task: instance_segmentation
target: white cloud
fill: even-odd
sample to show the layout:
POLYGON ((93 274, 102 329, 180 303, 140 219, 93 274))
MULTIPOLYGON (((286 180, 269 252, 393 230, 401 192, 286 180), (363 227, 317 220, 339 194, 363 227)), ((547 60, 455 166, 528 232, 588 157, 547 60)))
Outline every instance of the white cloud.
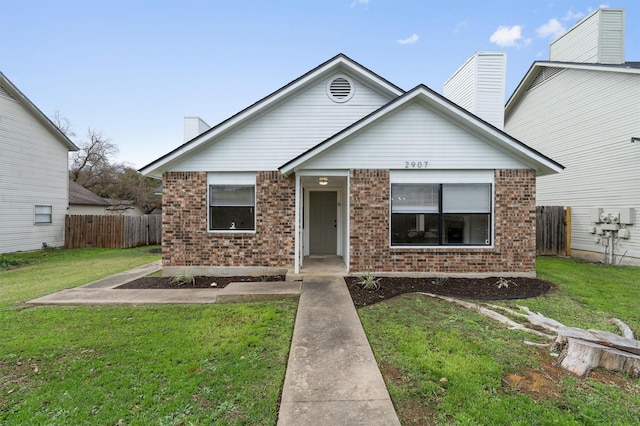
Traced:
POLYGON ((397 40, 397 43, 402 45, 409 44, 415 44, 419 40, 419 36, 418 35, 414 33, 413 35, 405 39, 403 39, 397 40))
POLYGON ((565 22, 572 21, 576 22, 585 16, 586 16, 586 13, 582 12, 573 12, 570 8, 567 12, 563 18, 560 19, 565 22))
POLYGON ((462 21, 461 21, 456 25, 454 29, 454 33, 457 33, 464 28, 470 25, 468 20, 464 20, 462 21))
POLYGON ((538 37, 543 38, 554 38, 554 39, 564 33, 566 29, 563 24, 559 22, 556 18, 551 19, 545 24, 536 29, 536 33, 538 37))
POLYGON ((369 1, 370 0, 354 0, 350 7, 352 8, 357 6, 360 5, 368 5, 369 1))
POLYGON ((492 34, 489 41, 501 47, 513 47, 515 46, 520 47, 524 45, 528 45, 531 41, 528 39, 524 39, 522 35, 522 26, 518 25, 515 25, 511 27, 501 26, 492 34))

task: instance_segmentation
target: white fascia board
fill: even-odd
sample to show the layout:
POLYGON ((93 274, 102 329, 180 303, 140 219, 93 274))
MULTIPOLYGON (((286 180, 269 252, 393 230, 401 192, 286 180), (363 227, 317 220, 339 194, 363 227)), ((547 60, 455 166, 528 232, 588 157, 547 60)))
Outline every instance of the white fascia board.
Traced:
POLYGON ((77 151, 79 148, 34 104, 0 71, 0 84, 22 105, 27 109, 34 118, 38 121, 60 142, 70 151, 77 151))
POLYGON ((505 120, 511 110, 524 94, 531 83, 537 75, 539 70, 544 67, 551 68, 556 68, 573 69, 606 72, 613 72, 633 74, 640 74, 640 69, 629 67, 624 64, 617 65, 601 64, 579 63, 539 61, 534 62, 514 91, 505 106, 505 120))
POLYGON ((160 177, 165 166, 215 138, 241 124, 255 116, 260 114, 301 88, 306 86, 314 81, 322 78, 331 71, 342 67, 356 75, 365 79, 380 90, 392 96, 400 96, 403 91, 345 56, 340 54, 322 65, 258 101, 244 110, 217 125, 161 158, 140 169, 140 173, 152 177, 160 177))
POLYGON ((427 93, 431 105, 436 107, 461 127, 466 129, 475 134, 490 145, 515 158, 532 169, 536 170, 538 176, 562 172, 564 167, 534 150, 526 145, 464 110, 430 93, 427 93))

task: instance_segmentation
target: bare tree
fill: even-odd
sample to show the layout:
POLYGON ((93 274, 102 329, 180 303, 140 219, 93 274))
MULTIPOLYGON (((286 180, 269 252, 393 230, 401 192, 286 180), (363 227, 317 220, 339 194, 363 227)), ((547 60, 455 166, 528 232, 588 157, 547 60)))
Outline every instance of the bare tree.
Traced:
POLYGON ((107 196, 109 187, 123 170, 124 166, 120 163, 114 162, 114 157, 118 153, 118 149, 116 145, 102 135, 102 133, 93 129, 89 129, 87 133, 88 139, 77 144, 80 147, 78 151, 71 153, 70 176, 73 181, 101 196, 107 196))
POLYGON ((76 138, 76 133, 72 130, 71 122, 65 117, 61 115, 59 111, 56 111, 52 117, 50 118, 53 124, 63 133, 70 139, 76 138))

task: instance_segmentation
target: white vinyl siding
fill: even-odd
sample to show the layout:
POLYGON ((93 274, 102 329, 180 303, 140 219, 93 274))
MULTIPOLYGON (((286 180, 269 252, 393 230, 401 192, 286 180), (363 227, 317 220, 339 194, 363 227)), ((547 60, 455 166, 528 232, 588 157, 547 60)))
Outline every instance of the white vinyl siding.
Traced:
POLYGON ((550 60, 562 62, 617 64, 624 63, 624 9, 599 9, 581 21, 550 45, 550 60))
POLYGON ((420 162, 425 169, 521 169, 529 168, 508 155, 477 138, 477 137, 417 103, 413 103, 400 111, 332 149, 305 165, 305 169, 400 169, 417 167, 420 162))
POLYGON ((533 148, 563 164, 566 168, 561 174, 537 178, 537 205, 563 205, 572 207, 572 249, 600 252, 602 247, 594 243, 594 236, 588 232, 593 225, 588 217, 591 208, 635 207, 636 215, 634 225, 630 226, 631 238, 623 242, 628 257, 640 257, 640 174, 637 167, 640 162, 640 144, 634 144, 630 142, 632 136, 640 136, 640 73, 567 69, 541 85, 529 90, 510 111, 505 122, 507 132, 533 148))
POLYGON ((45 242, 48 246, 62 246, 64 242, 64 223, 68 205, 68 149, 58 140, 18 102, 0 94, 0 253, 40 249, 45 242), (35 225, 34 205, 52 206, 52 223, 48 226, 35 225))
POLYGON ((390 101, 353 78, 349 78, 354 84, 354 95, 348 102, 336 103, 327 95, 327 85, 336 75, 330 75, 305 91, 272 109, 253 121, 229 134, 222 137, 178 164, 172 166, 170 171, 187 171, 210 170, 228 171, 247 170, 275 170, 284 163, 302 153, 390 101))

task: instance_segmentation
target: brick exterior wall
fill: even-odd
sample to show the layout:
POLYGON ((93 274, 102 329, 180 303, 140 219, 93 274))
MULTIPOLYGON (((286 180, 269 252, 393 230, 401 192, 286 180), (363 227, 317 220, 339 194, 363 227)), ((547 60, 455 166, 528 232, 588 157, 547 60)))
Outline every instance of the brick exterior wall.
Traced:
POLYGON ((164 267, 187 266, 211 266, 222 267, 245 266, 291 267, 294 258, 295 210, 295 179, 285 177, 277 171, 257 172, 256 181, 256 233, 239 233, 211 232, 207 231, 207 172, 168 172, 163 175, 162 236, 162 258, 164 267))
MULTIPOLYGON (((351 170, 350 175, 350 272, 457 273, 471 274, 510 273, 535 274, 535 172, 531 170, 495 170, 494 246, 490 248, 393 248, 389 247, 390 175, 389 170, 351 170)), ((292 268, 294 263, 295 207, 295 178, 285 177, 277 171, 257 172, 256 189, 256 233, 207 232, 207 172, 167 172, 163 177, 163 265, 167 267, 180 266, 259 266, 292 268)))
POLYGON ((495 207, 494 211, 495 233, 494 247, 476 249, 462 248, 390 248, 389 243, 390 179, 388 170, 352 170, 350 176, 350 221, 351 233, 350 272, 377 272, 482 274, 493 273, 535 273, 535 172, 531 170, 495 170, 495 207))

